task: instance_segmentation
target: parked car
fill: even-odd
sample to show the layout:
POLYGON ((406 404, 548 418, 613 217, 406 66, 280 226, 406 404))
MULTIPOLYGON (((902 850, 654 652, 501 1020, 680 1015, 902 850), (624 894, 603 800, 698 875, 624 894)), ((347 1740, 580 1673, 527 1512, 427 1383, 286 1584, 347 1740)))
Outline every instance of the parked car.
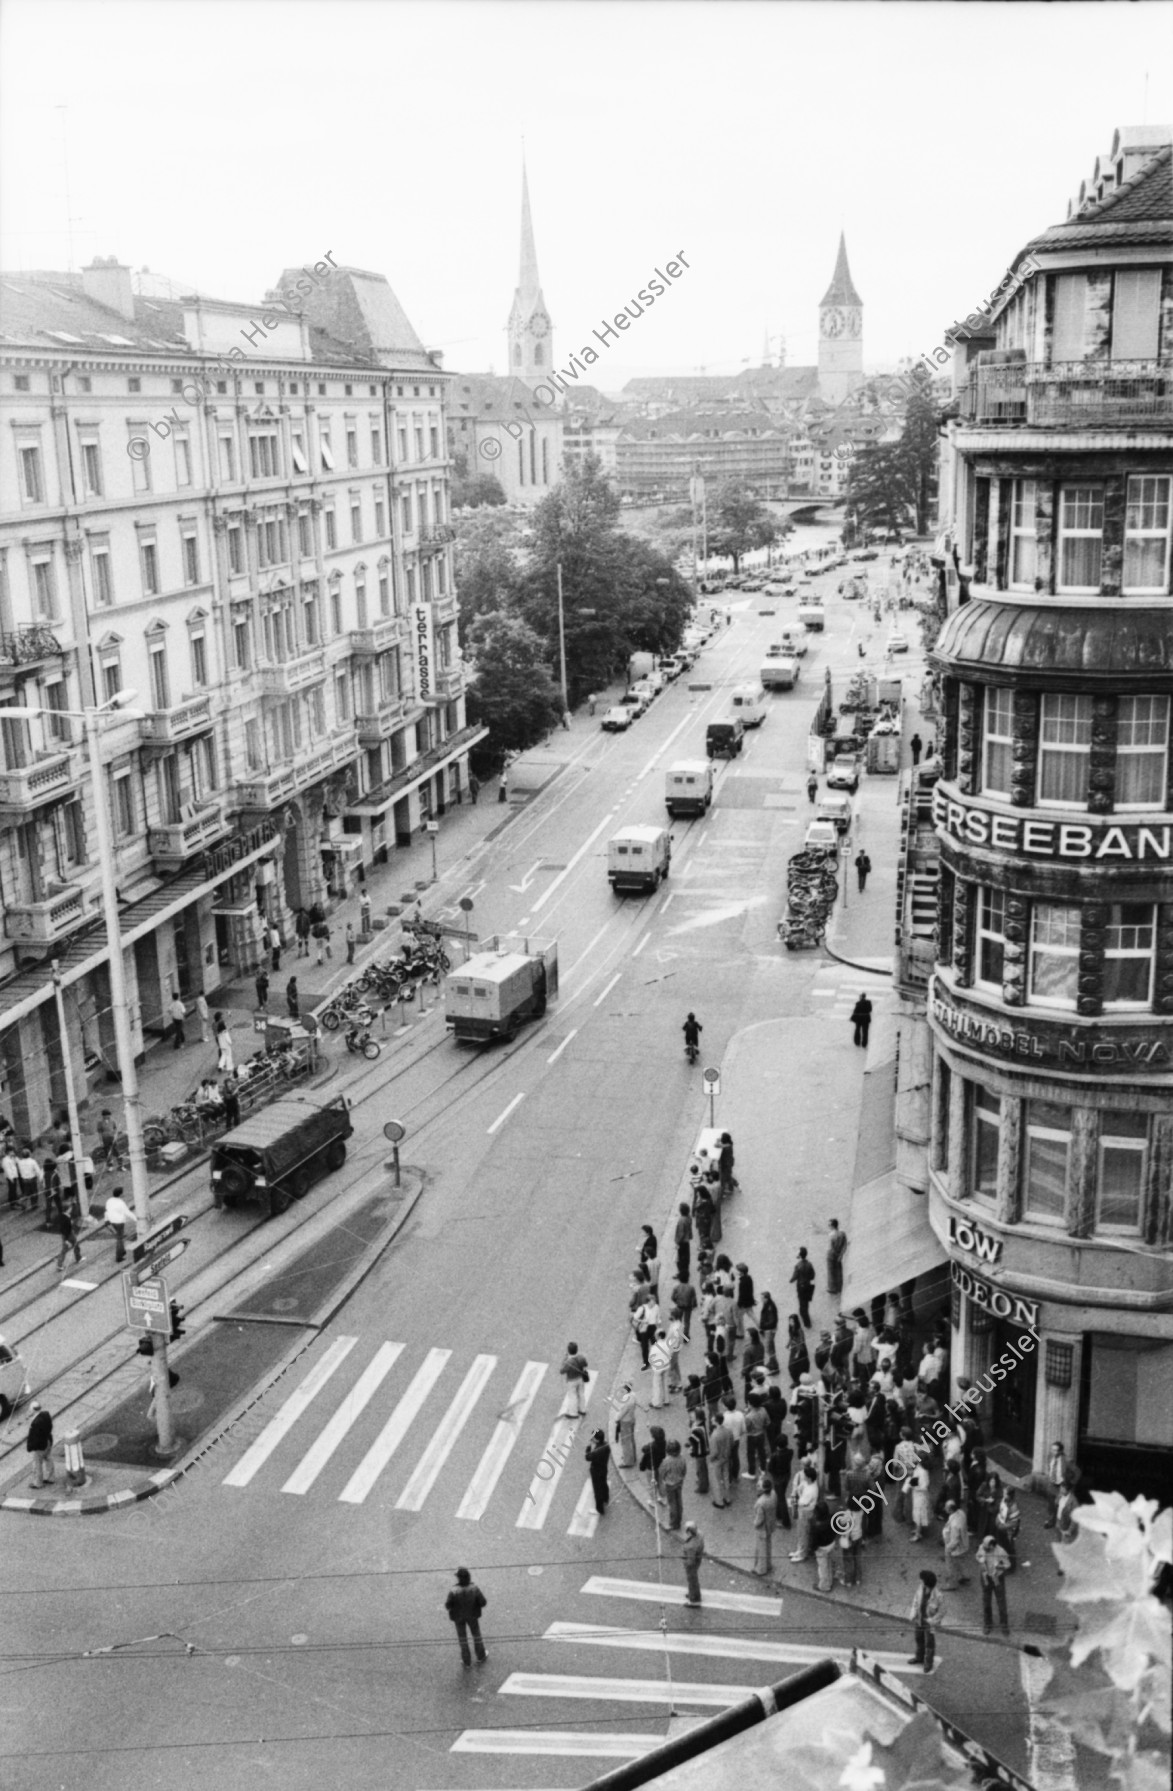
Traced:
POLYGON ((909 644, 907 636, 899 630, 894 630, 888 638, 888 652, 892 654, 899 653, 907 653, 909 649, 909 644))
POLYGON ((17 1349, 0 1336, 0 1421, 7 1419, 15 1408, 27 1400, 31 1392, 26 1366, 17 1349))
POLYGON ((638 691, 633 688, 626 693, 620 700, 620 706, 628 709, 634 720, 642 715, 650 705, 651 697, 645 692, 638 691))
POLYGON ((619 705, 610 708, 605 712, 601 720, 601 730, 614 732, 627 731, 636 715, 636 710, 629 706, 619 705))
POLYGON ((806 831, 804 842, 804 849, 818 849, 837 854, 839 845, 839 831, 834 822, 826 820, 815 820, 810 823, 806 831))
POLYGON ((860 778, 860 762, 858 754, 852 751, 839 754, 827 768, 826 781, 828 788, 848 790, 853 792, 858 789, 860 778))
POLYGON ((652 683, 650 679, 642 679, 633 685, 629 694, 643 698, 645 708, 649 707, 659 693, 660 685, 652 683))

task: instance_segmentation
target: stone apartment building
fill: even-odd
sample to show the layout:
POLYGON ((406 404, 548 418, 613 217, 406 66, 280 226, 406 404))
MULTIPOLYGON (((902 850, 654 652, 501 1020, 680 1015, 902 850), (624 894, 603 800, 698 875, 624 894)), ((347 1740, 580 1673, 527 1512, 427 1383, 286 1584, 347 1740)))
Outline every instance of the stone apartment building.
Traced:
POLYGON ((137 1046, 160 1024, 173 990, 190 999, 256 967, 265 922, 289 928, 293 911, 350 888, 356 875, 462 796, 474 731, 466 726, 451 557, 444 369, 422 346, 384 277, 325 261, 287 273, 259 305, 138 294, 128 267, 99 260, 79 274, 21 274, 0 281, 0 492, 0 703, 44 708, 41 717, 0 721, 0 1099, 20 1131, 36 1134, 64 1095, 63 1056, 49 969, 58 962, 76 1082, 113 1058, 106 940, 95 857, 94 798, 77 725, 58 711, 104 704, 118 690, 134 690, 133 717, 113 713, 101 728, 137 1046))

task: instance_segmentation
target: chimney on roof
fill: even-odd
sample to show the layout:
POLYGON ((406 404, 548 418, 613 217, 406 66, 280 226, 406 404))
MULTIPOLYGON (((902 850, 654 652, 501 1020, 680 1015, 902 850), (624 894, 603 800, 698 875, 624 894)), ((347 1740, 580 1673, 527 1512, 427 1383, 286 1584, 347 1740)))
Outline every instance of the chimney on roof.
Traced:
POLYGON ((128 321, 136 321, 130 268, 119 263, 116 257, 107 258, 95 257, 93 263, 81 270, 83 289, 89 299, 114 311, 128 321))

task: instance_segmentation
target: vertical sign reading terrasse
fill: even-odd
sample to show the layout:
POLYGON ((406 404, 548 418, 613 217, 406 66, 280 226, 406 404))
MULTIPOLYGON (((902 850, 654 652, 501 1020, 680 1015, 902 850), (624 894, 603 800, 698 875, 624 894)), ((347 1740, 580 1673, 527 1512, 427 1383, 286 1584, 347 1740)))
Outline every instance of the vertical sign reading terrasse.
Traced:
POLYGON ((434 635, 432 606, 426 602, 417 602, 412 608, 412 625, 416 649, 418 692, 419 700, 428 700, 434 693, 434 635))

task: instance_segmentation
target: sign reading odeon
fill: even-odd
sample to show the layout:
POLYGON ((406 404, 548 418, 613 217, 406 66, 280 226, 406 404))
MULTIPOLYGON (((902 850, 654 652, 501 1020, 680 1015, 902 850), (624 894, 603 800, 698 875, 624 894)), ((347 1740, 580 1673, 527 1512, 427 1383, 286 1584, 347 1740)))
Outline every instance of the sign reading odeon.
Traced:
POLYGON ((939 784, 933 793, 933 815, 936 826, 959 845, 989 846, 1025 856, 1081 861, 1140 862, 1173 861, 1173 822, 1166 820, 1148 823, 1088 817, 1079 821, 1052 821, 1001 812, 975 804, 953 800, 939 784))
POLYGON ((951 1265, 952 1281, 974 1305, 1016 1325, 1032 1329, 1037 1326, 1039 1303, 1024 1297, 1007 1293, 953 1261, 951 1265))

